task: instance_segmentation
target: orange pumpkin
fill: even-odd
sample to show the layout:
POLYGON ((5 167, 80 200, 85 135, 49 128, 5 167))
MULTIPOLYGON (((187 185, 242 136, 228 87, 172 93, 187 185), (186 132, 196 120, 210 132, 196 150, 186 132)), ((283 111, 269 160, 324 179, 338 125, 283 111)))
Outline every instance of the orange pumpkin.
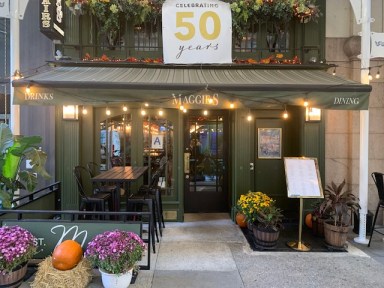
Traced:
POLYGON ((236 216, 236 222, 239 226, 241 228, 246 228, 247 226, 246 217, 245 215, 241 213, 237 213, 236 216))
POLYGON ((54 249, 52 256, 52 263, 53 267, 57 269, 62 271, 69 270, 75 267, 81 260, 83 255, 83 251, 81 245, 77 242, 73 240, 65 240, 54 249))
POLYGON ((308 213, 305 218, 305 223, 308 228, 312 228, 312 214, 310 213, 308 213))

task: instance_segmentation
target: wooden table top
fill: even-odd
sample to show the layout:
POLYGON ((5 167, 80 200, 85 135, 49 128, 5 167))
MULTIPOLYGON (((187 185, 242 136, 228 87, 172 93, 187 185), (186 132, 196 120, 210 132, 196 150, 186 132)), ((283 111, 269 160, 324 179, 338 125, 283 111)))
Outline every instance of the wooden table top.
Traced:
POLYGON ((140 177, 148 170, 148 166, 117 166, 105 171, 104 171, 92 178, 92 181, 97 181, 101 182, 105 181, 116 182, 127 182, 136 180, 140 177))

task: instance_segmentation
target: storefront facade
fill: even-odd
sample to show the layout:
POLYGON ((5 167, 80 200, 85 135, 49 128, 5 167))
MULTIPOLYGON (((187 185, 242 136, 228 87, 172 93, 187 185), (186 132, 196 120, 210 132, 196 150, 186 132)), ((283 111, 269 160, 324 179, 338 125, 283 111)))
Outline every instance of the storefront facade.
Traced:
MULTIPOLYGON (((361 93, 358 107, 353 108, 354 101, 345 99, 343 111, 367 109, 369 88, 354 82, 335 82, 329 84, 323 65, 310 63, 308 55, 303 53, 300 57, 307 66, 302 64, 297 71, 284 65, 270 66, 259 74, 257 65, 237 65, 238 70, 243 70, 244 78, 229 72, 234 67, 228 67, 196 69, 185 69, 190 82, 176 81, 167 86, 167 80, 155 80, 170 74, 177 78, 181 72, 170 67, 157 67, 150 62, 147 70, 155 69, 145 82, 126 80, 102 87, 102 82, 117 82, 100 78, 90 81, 94 74, 83 77, 75 71, 85 69, 101 74, 113 69, 132 70, 132 75, 140 76, 147 67, 137 69, 138 63, 126 64, 116 63, 109 66, 104 63, 85 63, 79 60, 85 56, 73 47, 63 45, 64 55, 71 55, 75 61, 68 65, 58 62, 52 64, 59 65, 43 75, 37 76, 14 83, 18 95, 25 100, 24 90, 29 82, 31 88, 36 87, 36 98, 50 98, 50 88, 57 97, 55 112, 56 178, 63 181, 67 192, 63 197, 63 209, 77 209, 78 203, 71 167, 93 161, 108 165, 111 156, 121 156, 132 165, 151 165, 155 170, 159 154, 167 157, 167 173, 163 176, 165 215, 169 221, 182 220, 184 212, 231 212, 237 197, 249 190, 262 191, 276 199, 285 211, 297 213, 296 201, 287 198, 283 161, 283 157, 294 157, 305 156, 318 158, 321 174, 325 175, 325 120, 306 121, 306 109, 303 104, 306 99, 319 101, 312 106, 324 109, 337 109, 329 103, 337 103, 334 93, 341 93, 345 98, 356 99, 356 93, 361 93), (261 151, 260 139, 266 127, 268 134, 278 130, 281 147, 277 156, 261 151), (79 114, 79 120, 63 120, 62 105, 78 105, 79 111, 86 107, 87 115, 79 114), (201 95, 210 95, 213 99, 218 94, 219 103, 216 107, 211 104, 201 105, 201 95), (51 72, 53 76, 61 69, 66 69, 71 78, 48 79, 51 72), (107 154, 101 150, 103 129, 111 134, 110 140, 106 140, 107 154), (180 110, 179 96, 195 103, 187 105, 187 114, 180 110), (114 153, 113 130, 119 133, 120 151, 114 153), (153 137, 160 136, 162 149, 156 149, 156 143, 152 143, 153 137), (288 119, 282 118, 286 109, 289 115, 288 119), (329 90, 329 86, 338 87, 339 91, 329 90), (319 72, 318 82, 312 79, 319 72), (221 72, 229 77, 221 78, 221 72), (257 73, 250 79, 249 73, 257 73), (285 79, 291 84, 284 86, 285 79), (230 103, 238 104, 231 109, 230 103), (129 109, 123 112, 124 104, 129 109), (106 116, 107 108, 112 113, 106 116), (321 101, 327 98, 329 104, 321 101), (141 114, 146 109, 146 115, 141 114)), ((313 35, 323 35, 316 45, 317 59, 324 59, 323 53, 325 46, 322 20, 309 28, 295 28, 303 29, 295 45, 304 48, 302 41, 313 44, 313 35)), ((78 21, 87 22, 85 18, 71 16, 68 22, 77 27, 78 21)), ((80 36, 69 29, 68 43, 80 36)), ((152 60, 159 55, 141 51, 137 55, 153 55, 152 60)), ((36 104, 18 103, 24 105, 50 105, 36 100, 36 104)), ((123 73, 117 72, 114 77, 123 77, 123 73)), ((265 56, 274 53, 265 50, 265 56)), ((116 55, 118 51, 105 51, 116 55)))

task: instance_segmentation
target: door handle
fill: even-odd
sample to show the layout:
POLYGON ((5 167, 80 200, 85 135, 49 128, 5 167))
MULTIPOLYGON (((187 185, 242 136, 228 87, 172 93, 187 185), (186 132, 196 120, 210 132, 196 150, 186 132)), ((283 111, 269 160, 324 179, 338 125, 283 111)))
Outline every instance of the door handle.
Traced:
POLYGON ((190 172, 190 154, 189 152, 185 152, 184 155, 184 172, 185 174, 189 174, 190 172))

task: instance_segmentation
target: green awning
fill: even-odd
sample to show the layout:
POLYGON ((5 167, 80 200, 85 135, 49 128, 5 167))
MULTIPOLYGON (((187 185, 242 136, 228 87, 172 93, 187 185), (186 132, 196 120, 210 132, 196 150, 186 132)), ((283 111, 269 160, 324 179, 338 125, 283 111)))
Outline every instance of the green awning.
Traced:
POLYGON ((14 98, 14 104, 27 105, 92 105, 97 106, 130 103, 139 105, 144 101, 156 106, 176 108, 180 104, 186 105, 189 109, 201 108, 201 105, 211 105, 220 108, 226 108, 229 102, 236 103, 240 106, 252 108, 279 108, 283 105, 302 105, 304 98, 308 100, 311 106, 323 109, 352 110, 368 110, 369 95, 371 90, 371 86, 348 80, 332 75, 322 70, 313 69, 309 66, 303 66, 299 69, 287 66, 278 68, 260 67, 255 68, 250 65, 217 66, 198 66, 134 65, 124 67, 118 65, 103 67, 81 65, 77 67, 69 66, 53 67, 49 70, 33 76, 13 81, 15 89, 14 98), (30 93, 26 93, 26 86, 30 86, 30 93))

